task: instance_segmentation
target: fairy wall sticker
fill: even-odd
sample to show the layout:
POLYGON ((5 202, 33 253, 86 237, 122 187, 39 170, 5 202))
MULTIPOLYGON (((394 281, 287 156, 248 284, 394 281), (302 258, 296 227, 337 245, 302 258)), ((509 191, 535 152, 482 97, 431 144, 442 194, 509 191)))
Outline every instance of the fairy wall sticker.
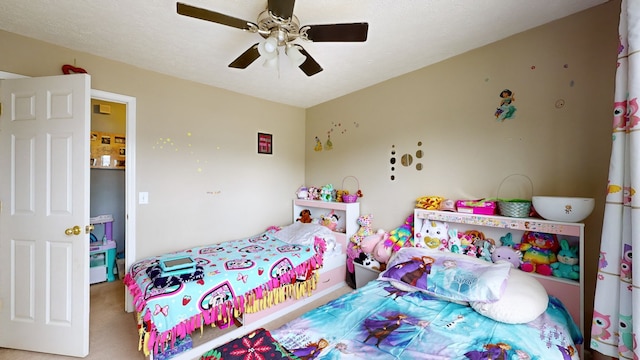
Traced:
POLYGON ((515 97, 513 92, 508 89, 504 89, 500 94, 501 101, 499 106, 496 110, 494 114, 497 120, 502 121, 506 119, 510 119, 514 118, 514 113, 515 115, 516 108, 513 104, 515 101, 515 97))

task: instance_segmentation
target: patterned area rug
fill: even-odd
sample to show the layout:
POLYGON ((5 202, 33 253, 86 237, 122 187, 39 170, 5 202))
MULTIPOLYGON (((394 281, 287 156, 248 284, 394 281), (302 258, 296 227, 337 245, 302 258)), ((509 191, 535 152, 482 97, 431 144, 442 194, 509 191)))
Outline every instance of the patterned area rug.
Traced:
POLYGON ((274 360, 286 359, 291 360, 298 360, 299 358, 291 355, 276 341, 272 337, 268 330, 260 328, 240 338, 231 341, 214 349, 210 350, 201 356, 199 360, 261 360, 265 359, 274 360))

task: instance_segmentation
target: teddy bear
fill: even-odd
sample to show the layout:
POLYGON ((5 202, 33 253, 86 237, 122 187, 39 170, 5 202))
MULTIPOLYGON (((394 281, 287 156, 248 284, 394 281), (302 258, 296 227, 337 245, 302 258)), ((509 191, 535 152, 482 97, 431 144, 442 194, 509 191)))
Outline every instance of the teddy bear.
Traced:
POLYGON ((557 261, 556 253, 558 252, 559 244, 556 235, 540 232, 526 231, 523 235, 522 240, 517 249, 521 251, 523 255, 520 269, 526 272, 536 272, 540 274, 548 276, 552 275, 552 269, 551 265, 557 261))
POLYGON ((375 234, 367 236, 361 241, 361 249, 363 253, 371 255, 371 257, 380 263, 380 267, 386 267, 386 264, 391 256, 392 252, 392 247, 386 245, 389 238, 390 234, 383 230, 384 229, 379 229, 375 234))
POLYGON ((558 277, 576 280, 580 277, 579 271, 581 266, 577 265, 579 260, 577 253, 578 249, 574 246, 570 246, 567 240, 563 239, 559 241, 561 248, 557 254, 557 262, 551 263, 552 273, 553 276, 558 277))

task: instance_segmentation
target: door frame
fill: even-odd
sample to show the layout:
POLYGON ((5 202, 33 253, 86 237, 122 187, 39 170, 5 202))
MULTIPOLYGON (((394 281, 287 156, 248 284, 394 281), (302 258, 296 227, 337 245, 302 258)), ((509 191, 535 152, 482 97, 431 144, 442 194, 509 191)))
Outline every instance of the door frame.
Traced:
MULTIPOLYGON (((92 89, 91 92, 91 99, 106 101, 123 104, 126 106, 126 152, 127 156, 125 170, 125 269, 129 268, 136 258, 136 240, 135 242, 136 229, 136 172, 136 98, 130 96, 92 89)), ((133 297, 125 287, 125 311, 129 312, 133 312, 133 297)))

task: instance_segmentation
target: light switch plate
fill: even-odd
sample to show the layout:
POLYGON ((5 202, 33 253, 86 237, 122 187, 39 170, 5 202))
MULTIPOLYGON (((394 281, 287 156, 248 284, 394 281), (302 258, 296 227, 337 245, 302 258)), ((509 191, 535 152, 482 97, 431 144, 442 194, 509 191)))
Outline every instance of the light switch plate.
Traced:
POLYGON ((149 196, 148 192, 139 192, 139 204, 148 204, 149 200, 149 196))

